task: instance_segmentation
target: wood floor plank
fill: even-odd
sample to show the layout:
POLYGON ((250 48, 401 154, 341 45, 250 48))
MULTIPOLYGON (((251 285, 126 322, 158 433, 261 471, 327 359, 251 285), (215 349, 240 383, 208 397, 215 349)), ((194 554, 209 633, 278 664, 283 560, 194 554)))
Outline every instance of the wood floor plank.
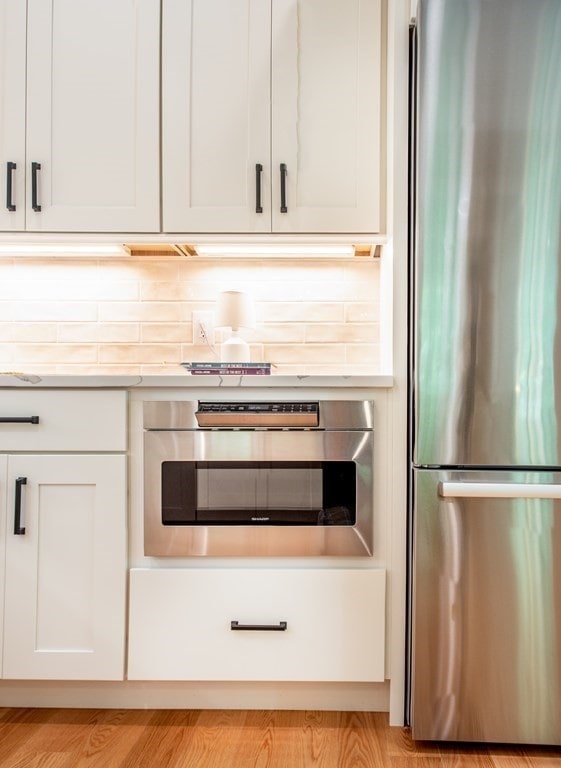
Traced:
POLYGON ((561 748, 458 744, 431 742, 412 742, 408 728, 390 728, 387 713, 262 710, 114 710, 19 709, 2 708, 0 712, 0 768, 561 768, 561 748))
POLYGON ((341 715, 339 764, 344 768, 352 766, 358 768, 384 768, 385 762, 383 752, 375 726, 372 713, 346 712, 341 715))
POLYGON ((37 731, 41 728, 44 722, 44 715, 42 715, 41 710, 27 709, 9 709, 5 714, 0 723, 0 766, 8 766, 13 757, 21 750, 22 745, 35 735, 37 731))
POLYGON ((381 728, 385 731, 386 741, 386 751, 389 756, 396 757, 440 757, 440 748, 438 742, 424 741, 413 741, 411 737, 411 732, 409 728, 399 727, 389 728, 387 724, 387 716, 383 713, 377 713, 382 715, 381 728))
POLYGON ((146 712, 139 710, 106 710, 102 718, 89 730, 86 741, 77 757, 74 768, 121 768, 137 741, 142 738, 147 725, 146 712))
POLYGON ((64 752, 80 751, 88 737, 89 731, 105 717, 105 710, 57 710, 43 709, 33 711, 33 721, 38 726, 31 732, 25 732, 25 745, 31 751, 50 753, 59 751, 61 743, 64 743, 64 752))
POLYGON ((150 716, 145 728, 139 739, 134 743, 118 768, 152 768, 156 766, 160 768, 174 768, 178 765, 183 754, 189 751, 190 733, 199 716, 199 712, 194 710, 159 710, 149 712, 150 716))
POLYGON ((284 765, 293 765, 297 768, 303 765, 309 765, 315 768, 329 766, 331 761, 325 761, 325 750, 330 748, 325 739, 325 731, 319 727, 320 717, 310 718, 310 713, 301 712, 299 718, 291 711, 268 711, 259 710, 246 713, 243 729, 243 738, 236 746, 234 752, 237 764, 244 768, 279 768, 284 765), (314 732, 310 739, 310 732, 312 727, 314 732))
POLYGON ((219 768, 223 763, 224 756, 233 753, 244 737, 245 712, 241 711, 221 710, 200 711, 197 717, 185 732, 184 748, 177 756, 177 760, 172 764, 174 768, 219 768))

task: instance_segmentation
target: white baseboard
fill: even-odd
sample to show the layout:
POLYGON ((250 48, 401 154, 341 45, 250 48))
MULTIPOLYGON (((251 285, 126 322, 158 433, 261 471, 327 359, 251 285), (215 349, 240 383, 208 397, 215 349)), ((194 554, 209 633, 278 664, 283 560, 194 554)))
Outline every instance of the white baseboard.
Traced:
POLYGON ((357 683, 230 683, 204 682, 91 682, 13 681, 5 680, 0 683, 0 707, 77 708, 178 709, 253 709, 371 711, 389 711, 389 682, 375 684, 357 683))

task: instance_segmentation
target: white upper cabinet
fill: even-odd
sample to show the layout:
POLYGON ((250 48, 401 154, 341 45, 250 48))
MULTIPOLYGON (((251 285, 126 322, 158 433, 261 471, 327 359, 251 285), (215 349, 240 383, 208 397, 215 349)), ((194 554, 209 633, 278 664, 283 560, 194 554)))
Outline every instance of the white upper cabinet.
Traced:
POLYGON ((25 118, 26 72, 26 0, 0 0, 0 208, 0 229, 17 231, 25 229, 25 192, 24 188, 25 166, 25 118))
POLYGON ((381 18, 378 0, 168 0, 163 9, 163 230, 169 232, 374 232, 380 229, 381 18))
POLYGON ((270 2, 250 0, 170 0, 164 4, 163 17, 162 123, 163 127, 163 229, 170 232, 191 231, 270 232, 270 64, 270 2), (264 166, 261 181, 263 213, 256 212, 256 165, 264 166))
MULTIPOLYGON (((18 166, 12 172, 12 194, 16 211, 8 211, 8 199, 2 207, 0 227, 5 230, 50 231, 159 231, 159 106, 160 2, 154 0, 27 0, 27 40, 26 44, 26 0, 0 0, 2 51, 0 78, 0 97, 13 107, 2 111, 0 119, 0 161, 4 181, 11 161, 18 166)), ((7 190, 7 180, 0 187, 7 190)))
POLYGON ((272 229, 276 232, 378 232, 380 227, 380 3, 376 0, 273 0, 272 39, 272 229), (282 196, 281 164, 286 165, 285 192, 282 196))

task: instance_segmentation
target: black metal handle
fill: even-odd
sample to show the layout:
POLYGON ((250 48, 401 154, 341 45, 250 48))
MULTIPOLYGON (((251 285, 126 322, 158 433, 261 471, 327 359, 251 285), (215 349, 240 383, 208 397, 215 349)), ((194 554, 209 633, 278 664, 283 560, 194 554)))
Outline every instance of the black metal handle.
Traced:
POLYGON ((13 197, 13 172, 16 168, 16 162, 7 161, 7 177, 6 200, 6 207, 8 211, 12 212, 16 212, 16 206, 13 202, 12 195, 13 197))
POLYGON ((287 167, 285 163, 280 163, 280 179, 281 187, 280 185, 281 196, 281 200, 280 213, 287 213, 288 209, 286 203, 286 187, 287 167))
POLYGON ((255 167, 256 175, 256 213, 263 213, 261 198, 261 176, 263 169, 263 164, 257 163, 255 167))
POLYGON ((0 417, 0 423, 24 423, 39 424, 39 416, 31 416, 29 417, 0 417))
POLYGON ((285 631, 287 628, 287 621, 282 621, 277 625, 261 625, 245 624, 241 624, 237 621, 231 621, 231 630, 256 631, 285 631))
POLYGON ((14 535, 25 535, 25 527, 21 525, 21 486, 27 484, 27 477, 18 477, 15 481, 15 498, 14 521, 14 535))
POLYGON ((37 212, 41 212, 41 206, 38 202, 38 171, 41 170, 41 164, 36 162, 32 162, 31 166, 32 172, 32 209, 37 212))

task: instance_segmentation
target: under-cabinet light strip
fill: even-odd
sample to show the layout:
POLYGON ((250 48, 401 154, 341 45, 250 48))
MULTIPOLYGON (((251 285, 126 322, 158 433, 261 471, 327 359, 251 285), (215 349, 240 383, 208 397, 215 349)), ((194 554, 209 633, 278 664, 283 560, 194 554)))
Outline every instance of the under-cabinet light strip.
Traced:
POLYGON ((295 244, 259 245, 221 244, 219 245, 197 245, 196 248, 198 255, 254 255, 258 254, 269 255, 291 255, 300 254, 305 255, 332 255, 351 256, 355 253, 353 246, 335 245, 299 245, 295 244))
POLYGON ((0 244, 0 254, 11 255, 96 255, 104 256, 109 255, 124 255, 123 249, 117 245, 105 245, 101 244, 97 245, 67 245, 47 244, 43 245, 35 244, 0 244))

